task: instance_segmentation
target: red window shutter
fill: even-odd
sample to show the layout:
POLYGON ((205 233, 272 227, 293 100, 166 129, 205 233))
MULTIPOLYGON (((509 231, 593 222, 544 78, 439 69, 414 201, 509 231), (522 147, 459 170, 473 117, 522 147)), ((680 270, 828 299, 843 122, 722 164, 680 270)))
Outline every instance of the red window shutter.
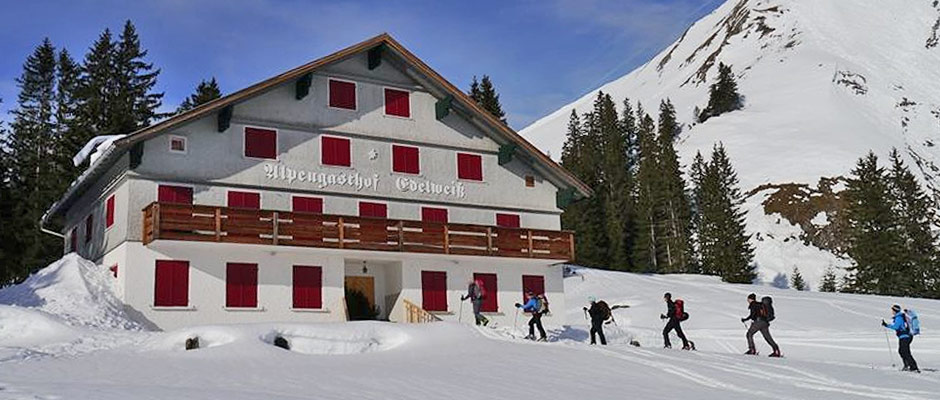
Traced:
POLYGON ((428 311, 447 311, 447 297, 446 272, 442 271, 422 271, 422 307, 428 311))
POLYGON ((525 294, 526 292, 531 291, 536 295, 540 295, 545 293, 544 288, 544 276, 524 275, 522 277, 523 301, 526 301, 525 294))
POLYGON ((414 174, 418 174, 420 171, 419 150, 417 147, 394 145, 392 146, 393 158, 393 171, 414 174))
POLYGON ((344 166, 351 166, 350 145, 350 140, 345 138, 339 138, 335 137, 323 136, 321 140, 321 161, 323 165, 344 166))
POLYGON ((270 159, 277 159, 277 132, 274 130, 246 127, 244 133, 244 155, 248 157, 270 159))
POLYGON ((293 308, 304 309, 318 309, 322 308, 322 271, 321 267, 313 266, 293 266, 293 308))
POLYGON ((258 268, 257 264, 243 263, 228 263, 226 274, 226 307, 247 307, 252 308, 257 307, 257 280, 258 268))
POLYGON ((92 213, 86 217, 85 224, 85 245, 91 242, 93 238, 93 233, 94 225, 93 227, 94 219, 94 214, 92 213))
POLYGON ((497 275, 489 273, 474 273, 474 280, 478 280, 482 282, 485 294, 481 307, 481 311, 488 312, 498 312, 498 298, 497 275))
POLYGON ((189 261, 165 260, 156 260, 155 277, 154 306, 175 307, 184 307, 188 305, 189 276, 189 261))
POLYGON ((387 218, 387 205, 381 203, 359 202, 359 213, 360 217, 387 218))
POLYGON ((115 204, 115 196, 113 195, 107 199, 106 204, 106 227, 110 227, 114 224, 115 204))
POLYGON ((482 158, 480 155, 464 153, 457 153, 457 157, 458 179, 481 181, 483 180, 482 167, 482 158))
POLYGON ((329 103, 330 107, 353 110, 356 110, 356 84, 352 82, 341 81, 330 79, 329 82, 329 103))
POLYGON ((228 207, 236 208, 255 209, 260 209, 260 193, 254 192, 249 192, 229 191, 227 200, 228 207))
POLYGON ((70 235, 70 246, 69 251, 72 252, 76 252, 78 251, 77 240, 78 236, 77 235, 77 228, 72 227, 70 235))
POLYGON ((516 214, 510 214, 496 213, 496 224, 498 227, 511 228, 520 228, 520 216, 516 214))
POLYGON ((422 221, 425 222, 441 223, 445 224, 448 223, 448 209, 442 208, 422 207, 422 221))
POLYGON ((163 203, 184 204, 193 204, 193 189, 190 187, 163 185, 158 185, 158 201, 163 203))
POLYGON ((391 89, 385 89, 385 113, 388 115, 410 118, 410 103, 409 99, 410 93, 406 91, 391 89))
POLYGON ((323 199, 321 198, 314 197, 294 196, 292 200, 292 208, 293 212, 313 213, 322 214, 323 210, 323 199))

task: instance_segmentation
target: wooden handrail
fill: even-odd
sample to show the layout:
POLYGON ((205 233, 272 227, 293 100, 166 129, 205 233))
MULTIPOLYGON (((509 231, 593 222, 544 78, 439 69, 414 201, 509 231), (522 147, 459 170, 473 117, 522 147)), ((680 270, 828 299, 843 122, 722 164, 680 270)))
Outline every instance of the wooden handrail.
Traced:
POLYGON ((442 223, 292 212, 153 202, 142 211, 143 222, 142 239, 145 245, 155 240, 171 240, 236 243, 404 252, 568 260, 574 257, 574 232, 500 227, 454 223, 442 223))
POLYGON ((441 321, 440 318, 412 302, 406 299, 402 299, 405 309, 405 323, 427 323, 441 321))

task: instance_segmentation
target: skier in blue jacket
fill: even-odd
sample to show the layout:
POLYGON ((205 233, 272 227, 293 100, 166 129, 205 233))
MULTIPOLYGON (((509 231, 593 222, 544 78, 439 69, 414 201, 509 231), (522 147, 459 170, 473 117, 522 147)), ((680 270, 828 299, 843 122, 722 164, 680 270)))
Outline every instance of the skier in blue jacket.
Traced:
POLYGON ((547 336, 541 322, 541 317, 543 313, 542 300, 531 291, 527 291, 526 294, 527 300, 525 304, 516 303, 515 306, 522 309, 523 312, 531 312, 531 318, 528 324, 529 326, 529 334, 526 338, 531 340, 535 340, 534 330, 537 326, 540 336, 539 341, 547 341, 547 336))
POLYGON ((894 313, 894 316, 891 325, 882 319, 882 326, 895 331, 896 335, 899 340, 899 353, 904 364, 903 371, 920 372, 915 360, 911 355, 910 347, 913 337, 910 331, 910 327, 900 306, 896 304, 891 308, 894 313))

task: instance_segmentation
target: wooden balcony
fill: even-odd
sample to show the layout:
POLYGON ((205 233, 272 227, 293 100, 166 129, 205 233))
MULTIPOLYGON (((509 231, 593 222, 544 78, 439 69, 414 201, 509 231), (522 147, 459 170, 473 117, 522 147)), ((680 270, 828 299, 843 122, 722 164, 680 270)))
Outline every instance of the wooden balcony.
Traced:
POLYGON ((423 253, 571 260, 574 256, 574 236, 572 232, 545 230, 506 228, 465 224, 447 224, 412 221, 265 210, 243 209, 213 206, 160 203, 154 202, 143 209, 143 243, 146 245, 156 240, 172 240, 252 244, 423 253))

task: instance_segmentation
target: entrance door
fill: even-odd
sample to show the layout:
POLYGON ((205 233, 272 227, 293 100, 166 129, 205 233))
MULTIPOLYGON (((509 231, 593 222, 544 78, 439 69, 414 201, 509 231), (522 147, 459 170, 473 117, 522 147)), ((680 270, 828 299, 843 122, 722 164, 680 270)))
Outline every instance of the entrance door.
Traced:
POLYGON ((374 319, 378 316, 378 311, 375 306, 375 296, 374 277, 368 276, 345 276, 345 285, 347 308, 350 320, 374 319))

